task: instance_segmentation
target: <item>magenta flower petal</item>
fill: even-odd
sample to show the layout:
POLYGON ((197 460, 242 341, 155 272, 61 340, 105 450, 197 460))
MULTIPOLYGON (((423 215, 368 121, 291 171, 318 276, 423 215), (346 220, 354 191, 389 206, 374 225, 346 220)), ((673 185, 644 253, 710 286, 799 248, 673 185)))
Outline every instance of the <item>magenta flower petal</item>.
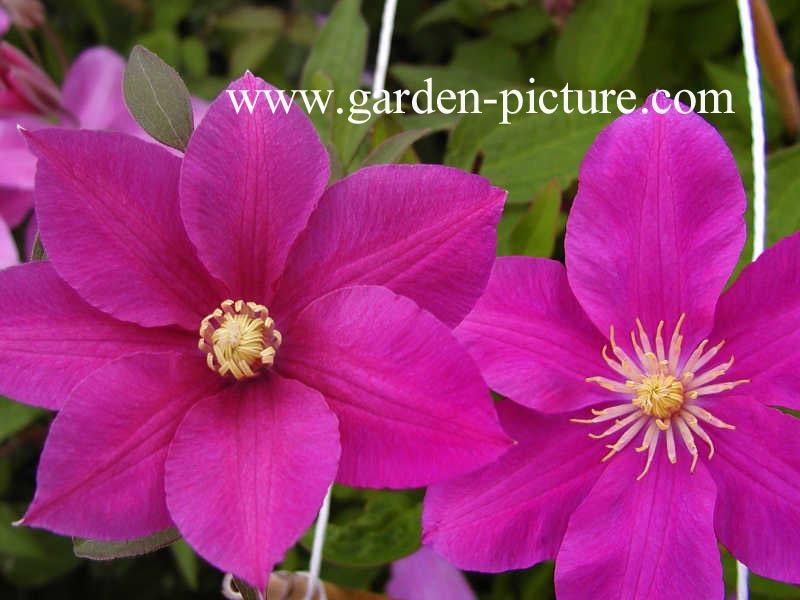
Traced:
POLYGON ((340 421, 342 456, 337 481, 348 485, 391 488, 421 486, 475 469, 499 456, 511 443, 498 424, 491 398, 472 360, 459 345, 448 328, 410 300, 381 287, 359 286, 331 292, 310 304, 287 329, 276 365, 279 371, 321 392, 340 421))
MULTIPOLYGON (((181 211, 189 236, 197 247, 200 257, 211 273, 227 283, 236 298, 263 298, 271 308, 272 284, 282 271, 291 244, 305 225, 325 187, 329 176, 328 156, 308 117, 294 104, 286 115, 280 110, 272 113, 264 96, 260 96, 252 116, 244 109, 237 115, 228 93, 223 92, 212 104, 190 141, 181 172, 181 211)), ((249 90, 253 95, 258 90, 274 89, 262 80, 248 74, 228 86, 232 90, 249 90)))
POLYGON ((164 465, 169 445, 183 417, 196 402, 217 392, 224 382, 209 371, 201 361, 194 361, 185 355, 173 354, 139 354, 116 360, 94 372, 76 386, 51 428, 39 465, 36 494, 24 518, 24 524, 48 529, 61 534, 105 540, 123 540, 148 535, 170 526, 172 522, 166 508, 164 488, 164 465))
POLYGON ((154 352, 195 347, 196 337, 177 330, 161 328, 148 329, 114 319, 88 305, 58 277, 49 262, 36 262, 0 271, 0 313, 14 316, 0 321, 0 393, 21 402, 53 409, 59 408, 75 384, 92 372, 113 359, 126 354, 145 351, 154 352))
POLYGON ((641 319, 647 331, 654 331, 660 319, 673 325, 682 313, 687 313, 684 335, 687 345, 696 344, 711 328, 716 301, 737 260, 745 238, 745 224, 742 217, 747 199, 732 155, 719 133, 697 114, 679 114, 673 106, 666 115, 638 111, 613 122, 599 136, 586 155, 580 171, 578 193, 567 224, 566 257, 570 286, 596 326, 605 333, 612 324, 623 332, 633 329, 636 317, 641 319))
POLYGON ((269 572, 311 523, 336 472, 339 450, 338 422, 319 394, 294 381, 284 379, 274 374, 244 386, 234 386, 216 396, 200 402, 186 416, 170 448, 166 468, 166 489, 169 512, 185 539, 207 560, 222 570, 233 572, 258 589, 264 590, 269 572))
POLYGON ((612 460, 585 500, 571 516, 565 537, 556 560, 555 583, 558 600, 614 599, 621 600, 657 599, 662 600, 682 600, 686 598, 718 599, 724 596, 721 563, 712 525, 716 488, 705 466, 700 464, 693 474, 681 465, 672 465, 661 454, 647 476, 637 483, 634 478, 641 467, 638 454, 629 451, 612 460))
POLYGON ((751 379, 747 391, 748 395, 768 405, 780 405, 800 411, 800 296, 800 234, 795 234, 770 248, 754 263, 746 267, 732 287, 721 296, 717 310, 714 338, 727 340, 725 350, 736 357, 730 371, 731 377, 751 379))
POLYGON ((36 205, 43 243, 58 273, 91 304, 115 317, 148 326, 177 324, 196 332, 202 318, 225 297, 219 286, 205 271, 185 233, 180 219, 177 196, 180 160, 158 146, 116 133, 82 132, 51 129, 27 135, 38 158, 36 205))
POLYGON ((0 217, 0 270, 4 269, 7 267, 15 265, 19 263, 19 253, 17 249, 16 243, 10 230, 8 225, 0 217))
POLYGON ((134 135, 143 135, 143 131, 136 123, 129 113, 124 102, 122 84, 125 66, 125 60, 111 49, 103 46, 97 46, 85 50, 76 58, 66 75, 62 87, 63 106, 76 121, 76 125, 85 129, 117 131, 134 135))
POLYGON ((587 374, 612 375, 606 367, 599 368, 597 359, 605 341, 578 304, 568 285, 564 266, 554 261, 524 257, 503 257, 496 261, 485 293, 457 330, 456 335, 482 367, 482 373, 491 388, 518 403, 546 412, 565 412, 607 400, 608 396, 600 387, 586 384, 587 374))
POLYGON ((528 567, 536 562, 555 558, 571 512, 583 501, 605 465, 599 462, 597 444, 565 417, 542 415, 507 401, 496 404, 502 425, 518 443, 495 462, 477 471, 447 482, 431 486, 426 496, 423 517, 423 540, 455 565, 463 569, 497 572, 528 567))
POLYGON ((391 567, 391 578, 386 587, 386 593, 396 600, 476 600, 476 596, 463 574, 431 549, 424 546, 411 555, 394 562, 391 567))
POLYGON ((800 497, 800 420, 760 404, 761 399, 746 397, 728 397, 716 404, 714 410, 721 418, 736 423, 736 430, 715 439, 716 452, 708 467, 719 489, 715 519, 715 529, 722 544, 738 559, 762 576, 800 584, 800 550, 796 541, 800 535, 800 506, 795 500, 800 497))
POLYGON ((363 169, 328 188, 292 252, 284 276, 280 282, 276 310, 281 314, 300 310, 315 298, 340 287, 359 284, 384 285, 399 294, 409 297, 449 326, 456 326, 472 307, 484 288, 494 259, 496 240, 495 228, 501 214, 506 192, 491 186, 486 179, 451 168, 432 165, 386 165, 363 169))

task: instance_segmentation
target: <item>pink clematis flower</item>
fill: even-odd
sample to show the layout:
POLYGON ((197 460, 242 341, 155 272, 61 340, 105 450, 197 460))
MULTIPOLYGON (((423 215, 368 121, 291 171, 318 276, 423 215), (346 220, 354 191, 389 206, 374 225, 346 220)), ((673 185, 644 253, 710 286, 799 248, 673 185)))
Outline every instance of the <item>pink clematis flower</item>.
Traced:
MULTIPOLYGON (((253 115, 237 115, 226 93, 215 101, 192 137, 183 160, 161 147, 121 134, 50 129, 26 135, 38 159, 36 210, 49 262, 33 263, 0 272, 0 302, 7 317, 0 326, 0 392, 24 402, 59 409, 40 460, 36 495, 22 522, 63 534, 106 540, 136 539, 175 524, 188 542, 210 562, 263 590, 270 570, 310 524, 333 480, 354 486, 417 487, 479 467, 506 450, 510 441, 500 428, 491 398, 473 361, 451 333, 483 291, 494 257, 495 231, 506 194, 481 177, 440 166, 382 166, 365 169, 327 188, 328 157, 308 118, 296 107, 274 115, 263 102, 253 115)), ((267 84, 249 74, 232 85, 234 89, 267 89, 267 84)))
POLYGON ((556 559, 555 584, 559 599, 723 598, 723 583, 717 540, 760 576, 800 583, 800 505, 790 500, 800 495, 800 421, 770 406, 800 407, 800 235, 786 238, 745 269, 734 285, 720 296, 745 240, 745 193, 733 159, 721 136, 696 114, 681 115, 673 104, 668 115, 640 111, 618 119, 602 132, 586 156, 580 172, 578 193, 567 224, 566 267, 554 261, 520 257, 498 259, 485 294, 456 332, 479 362, 489 386, 509 398, 498 406, 502 425, 519 444, 490 466, 468 476, 429 488, 423 519, 425 541, 460 568, 493 571, 523 568, 546 559, 556 559))
POLYGON ((477 600, 464 575, 430 548, 424 546, 411 555, 394 562, 391 567, 391 577, 386 587, 386 593, 395 600, 477 600))

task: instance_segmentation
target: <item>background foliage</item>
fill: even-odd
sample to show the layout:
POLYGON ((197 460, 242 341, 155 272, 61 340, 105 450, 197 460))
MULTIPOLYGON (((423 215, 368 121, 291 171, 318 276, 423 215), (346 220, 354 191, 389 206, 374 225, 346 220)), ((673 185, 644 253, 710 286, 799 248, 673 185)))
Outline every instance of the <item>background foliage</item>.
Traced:
MULTIPOLYGON (((550 16, 537 0, 402 0, 399 7, 388 87, 418 90, 426 77, 433 77, 435 88, 476 89, 486 96, 507 88, 529 89, 528 78, 535 77, 537 89, 570 87, 634 89, 640 101, 655 89, 731 89, 736 114, 709 116, 731 146, 748 189, 751 185, 749 122, 737 13, 734 0, 582 0, 572 15, 550 16)), ((383 3, 378 0, 302 0, 260 3, 235 0, 54 0, 46 3, 48 20, 70 58, 89 45, 107 44, 126 56, 136 43, 148 47, 180 72, 193 94, 210 99, 248 68, 279 87, 334 88, 338 107, 352 88, 369 87, 383 3)), ((597 133, 612 117, 605 115, 527 115, 502 126, 496 110, 480 115, 394 115, 357 126, 331 114, 312 116, 331 153, 337 178, 367 163, 400 161, 444 163, 484 174, 509 192, 509 205, 502 220, 498 253, 563 257, 563 232, 581 157, 597 133)), ((75 559, 71 541, 42 532, 11 527, 33 495, 36 464, 50 415, 0 399, 0 598, 104 598, 146 600, 160 598, 219 598, 220 574, 200 561, 183 541, 144 557, 101 562, 75 559)), ((417 549, 422 492, 359 491, 337 486, 323 572, 325 579, 363 589, 381 590, 387 578, 388 563, 417 549)), ((800 151, 769 84, 765 84, 769 163, 769 241, 774 241, 800 228, 800 151)), ((547 599, 553 597, 551 563, 497 576, 468 575, 479 597, 494 600, 513 598, 547 599)), ((774 0, 769 3, 791 63, 800 60, 800 3, 774 0)), ((799 588, 754 578, 752 598, 800 598, 799 588)), ((64 76, 52 44, 39 32, 31 33, 48 71, 58 80, 64 76)), ((282 568, 299 571, 307 567, 310 533, 287 556, 282 568)), ((726 555, 725 564, 729 590, 734 580, 734 562, 726 555)), ((12 30, 7 39, 22 47, 18 32, 12 30)))

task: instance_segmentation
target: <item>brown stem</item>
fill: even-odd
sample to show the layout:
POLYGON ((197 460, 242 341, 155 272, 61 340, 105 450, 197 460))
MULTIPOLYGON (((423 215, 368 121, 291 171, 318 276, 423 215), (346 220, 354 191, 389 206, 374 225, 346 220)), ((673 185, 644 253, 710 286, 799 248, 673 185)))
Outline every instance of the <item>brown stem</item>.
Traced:
MULTIPOLYGON (((267 591, 266 600, 303 600, 307 589, 307 576, 281 571, 271 574, 267 591)), ((391 600, 388 596, 364 591, 347 589, 327 582, 323 582, 328 600, 391 600)), ((320 597, 316 594, 312 597, 316 600, 320 597)))
POLYGON ((794 79, 794 69, 787 57, 773 18, 766 0, 750 0, 752 9, 759 60, 765 75, 775 91, 784 127, 788 135, 795 139, 800 128, 800 101, 794 79))

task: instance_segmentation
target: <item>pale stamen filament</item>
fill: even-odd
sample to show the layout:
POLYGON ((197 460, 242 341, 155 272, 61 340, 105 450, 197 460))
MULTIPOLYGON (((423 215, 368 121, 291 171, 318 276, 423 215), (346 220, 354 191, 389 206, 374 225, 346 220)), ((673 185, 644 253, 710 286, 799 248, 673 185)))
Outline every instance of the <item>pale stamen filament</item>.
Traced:
POLYGON ((698 458, 698 451, 691 432, 687 424, 680 416, 676 416, 674 420, 686 447, 692 457, 692 463, 690 468, 690 472, 694 472, 698 458))
POLYGON ((637 478, 637 480, 641 480, 647 473, 653 460, 659 441, 659 431, 655 422, 652 422, 645 433, 643 445, 635 450, 638 452, 648 450, 647 460, 644 469, 637 478))
POLYGON ((599 410, 595 409, 592 409, 592 413, 596 416, 591 419, 571 419, 571 422, 588 424, 604 422, 635 411, 640 410, 637 406, 631 403, 630 403, 599 410))
POLYGON ((621 420, 617 420, 614 425, 610 427, 601 434, 594 434, 590 433, 589 436, 593 439, 600 439, 613 434, 629 425, 642 415, 641 411, 637 411, 621 420))
POLYGON ((642 416, 638 420, 633 423, 614 444, 607 445, 606 447, 610 449, 610 452, 605 455, 601 460, 601 462, 605 462, 615 454, 624 449, 642 428, 647 424, 648 420, 646 417, 642 416))
POLYGON ((664 345, 664 341, 662 336, 662 332, 664 324, 663 319, 658 323, 655 340, 656 346, 656 353, 659 362, 664 361, 666 357, 664 345))
POLYGON ((675 464, 677 461, 676 449, 675 445, 674 432, 672 427, 668 427, 666 431, 666 437, 667 455, 670 463, 675 464))

